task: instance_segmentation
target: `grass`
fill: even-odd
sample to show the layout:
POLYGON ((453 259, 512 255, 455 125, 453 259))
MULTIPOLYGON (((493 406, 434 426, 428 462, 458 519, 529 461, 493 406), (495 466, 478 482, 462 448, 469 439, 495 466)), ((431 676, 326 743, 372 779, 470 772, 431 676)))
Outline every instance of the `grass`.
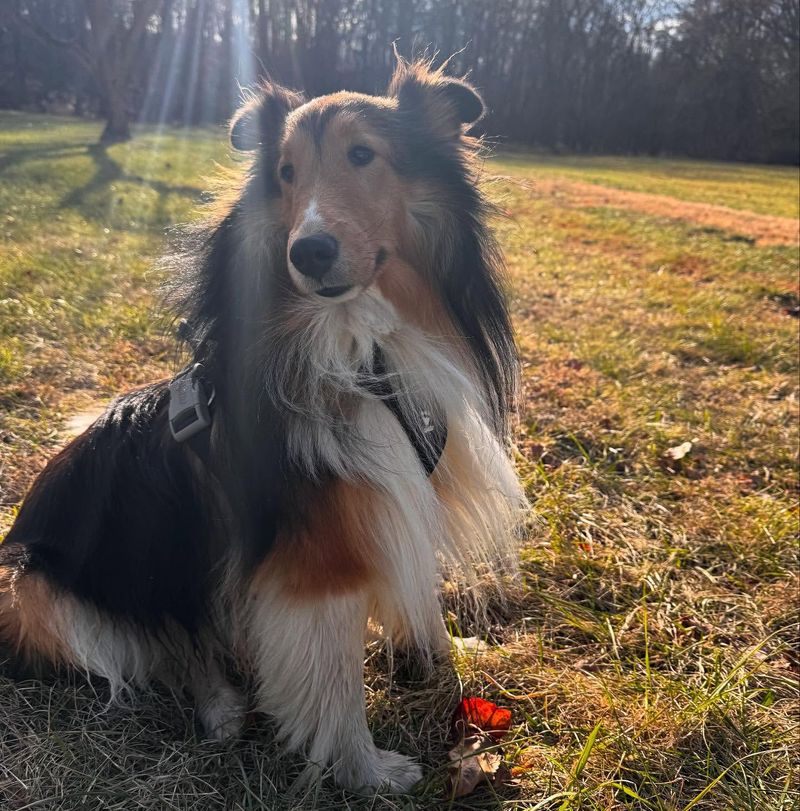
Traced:
POLYGON ((165 322, 157 313, 152 294, 156 281, 152 265, 162 250, 165 228, 188 218, 205 185, 196 168, 212 173, 215 161, 227 160, 223 140, 216 131, 188 131, 162 139, 153 131, 142 132, 133 142, 107 148, 97 147, 97 125, 47 117, 4 113, 0 115, 0 427, 0 504, 5 510, 19 500, 37 467, 55 445, 64 416, 89 400, 110 395, 125 386, 150 380, 167 368, 173 342, 164 337, 165 322))
MULTIPOLYGON (((499 808, 784 811, 798 806, 798 510, 798 256, 796 245, 759 246, 730 231, 700 227, 690 217, 658 218, 618 206, 583 205, 566 191, 555 198, 536 186, 543 177, 599 183, 746 208, 764 214, 795 217, 796 170, 678 161, 513 155, 489 164, 505 177, 491 191, 511 216, 498 222, 511 273, 515 320, 524 362, 524 387, 517 434, 518 464, 537 516, 522 552, 522 584, 498 615, 488 653, 422 682, 404 665, 390 679, 385 650, 368 649, 367 678, 370 722, 379 743, 419 755, 427 777, 414 798, 364 800, 324 785, 315 793, 288 798, 288 787, 302 764, 275 748, 268 721, 257 719, 244 739, 222 747, 199 740, 185 699, 155 691, 127 705, 104 710, 104 687, 80 681, 0 683, 0 806, 18 809, 499 808), (447 720, 462 691, 512 707, 515 725, 504 746, 516 784, 451 803, 443 796, 447 720), (692 450, 677 462, 664 453, 687 440, 692 450)), ((172 369, 172 344, 152 295, 159 277, 151 269, 167 226, 188 217, 214 161, 227 161, 219 131, 140 133, 132 143, 102 150, 92 146, 99 128, 64 119, 0 115, 0 467, 2 527, 8 527, 27 483, 59 445, 64 418, 82 405, 172 369)))
MULTIPOLYGON (((536 175, 540 178, 549 177, 569 178, 607 187, 674 197, 681 200, 720 205, 761 214, 796 218, 800 215, 799 176, 796 168, 679 159, 610 157, 606 156, 556 156, 539 154, 533 156, 537 167, 536 175)), ((531 155, 508 155, 506 163, 525 171, 531 160, 531 155)))

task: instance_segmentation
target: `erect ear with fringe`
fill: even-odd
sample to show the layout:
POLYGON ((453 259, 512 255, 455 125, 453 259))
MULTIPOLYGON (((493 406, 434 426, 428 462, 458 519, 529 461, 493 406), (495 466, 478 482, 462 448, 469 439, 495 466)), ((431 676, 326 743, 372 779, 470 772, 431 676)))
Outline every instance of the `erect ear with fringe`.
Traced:
POLYGON ((282 129, 283 122, 290 111, 303 104, 305 100, 301 94, 266 80, 233 116, 230 126, 230 135, 231 145, 238 151, 252 151, 260 147, 275 143, 282 129))
POLYGON ((453 139, 457 138, 484 115, 485 109, 483 101, 475 89, 465 80, 445 76, 442 68, 431 70, 429 62, 422 61, 410 63, 399 57, 396 69, 389 86, 388 95, 397 98, 400 111, 420 118, 437 136, 453 139))

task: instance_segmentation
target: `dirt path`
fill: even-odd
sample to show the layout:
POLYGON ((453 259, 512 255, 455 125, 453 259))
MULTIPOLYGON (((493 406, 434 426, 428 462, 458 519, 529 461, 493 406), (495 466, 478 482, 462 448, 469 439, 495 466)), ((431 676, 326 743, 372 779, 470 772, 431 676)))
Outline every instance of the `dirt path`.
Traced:
POLYGON ((75 413, 67 420, 61 433, 65 442, 74 438, 81 434, 97 419, 101 416, 108 404, 107 403, 97 403, 75 413))
POLYGON ((537 179, 534 184, 534 190, 543 196, 561 198, 569 205, 580 207, 602 206, 629 209, 656 216, 683 220, 696 223, 702 226, 728 231, 751 239, 760 245, 800 245, 800 221, 793 218, 764 215, 719 205, 686 201, 667 196, 623 190, 590 183, 559 178, 555 179, 537 179))

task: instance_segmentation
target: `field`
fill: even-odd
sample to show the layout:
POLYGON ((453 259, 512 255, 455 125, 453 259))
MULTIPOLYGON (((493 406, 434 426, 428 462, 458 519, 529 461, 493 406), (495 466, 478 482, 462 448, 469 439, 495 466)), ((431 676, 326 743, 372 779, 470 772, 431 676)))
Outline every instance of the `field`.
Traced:
MULTIPOLYGON (((420 756, 428 775, 413 798, 359 799, 325 784, 311 794, 288 795, 300 761, 277 752, 267 720, 255 719, 244 739, 224 746, 201 741, 185 699, 157 691, 106 709, 103 685, 80 680, 14 683, 0 676, 0 807, 12 809, 439 809, 656 809, 660 811, 787 811, 800 806, 798 588, 798 170, 644 159, 553 157, 508 152, 486 163, 491 195, 508 215, 497 220, 508 263, 525 376, 516 435, 517 460, 535 511, 522 555, 522 582, 499 616, 485 656, 459 658, 456 669, 420 681, 409 667, 389 678, 386 653, 377 644, 368 650, 367 675, 370 721, 378 743, 420 756), (503 745, 515 781, 452 803, 444 794, 448 718, 463 691, 512 708, 513 729, 503 745)), ((189 218, 217 163, 229 165, 223 130, 139 131, 132 143, 105 149, 95 145, 100 126, 63 119, 2 113, 0 131, 0 537, 33 476, 91 410, 122 388, 170 373, 177 362, 168 319, 158 308, 156 259, 165 247, 165 228, 189 218)))

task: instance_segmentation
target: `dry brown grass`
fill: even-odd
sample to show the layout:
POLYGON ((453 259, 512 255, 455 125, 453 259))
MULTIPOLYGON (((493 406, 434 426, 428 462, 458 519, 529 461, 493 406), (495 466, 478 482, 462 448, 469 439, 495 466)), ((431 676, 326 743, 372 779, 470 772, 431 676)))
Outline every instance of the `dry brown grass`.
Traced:
POLYGON ((579 207, 609 207, 635 211, 656 217, 681 220, 733 233, 754 241, 760 245, 798 245, 800 241, 800 231, 797 218, 765 215, 719 205, 689 201, 658 194, 625 190, 562 178, 536 179, 535 185, 538 193, 560 199, 558 205, 573 205, 579 207))

